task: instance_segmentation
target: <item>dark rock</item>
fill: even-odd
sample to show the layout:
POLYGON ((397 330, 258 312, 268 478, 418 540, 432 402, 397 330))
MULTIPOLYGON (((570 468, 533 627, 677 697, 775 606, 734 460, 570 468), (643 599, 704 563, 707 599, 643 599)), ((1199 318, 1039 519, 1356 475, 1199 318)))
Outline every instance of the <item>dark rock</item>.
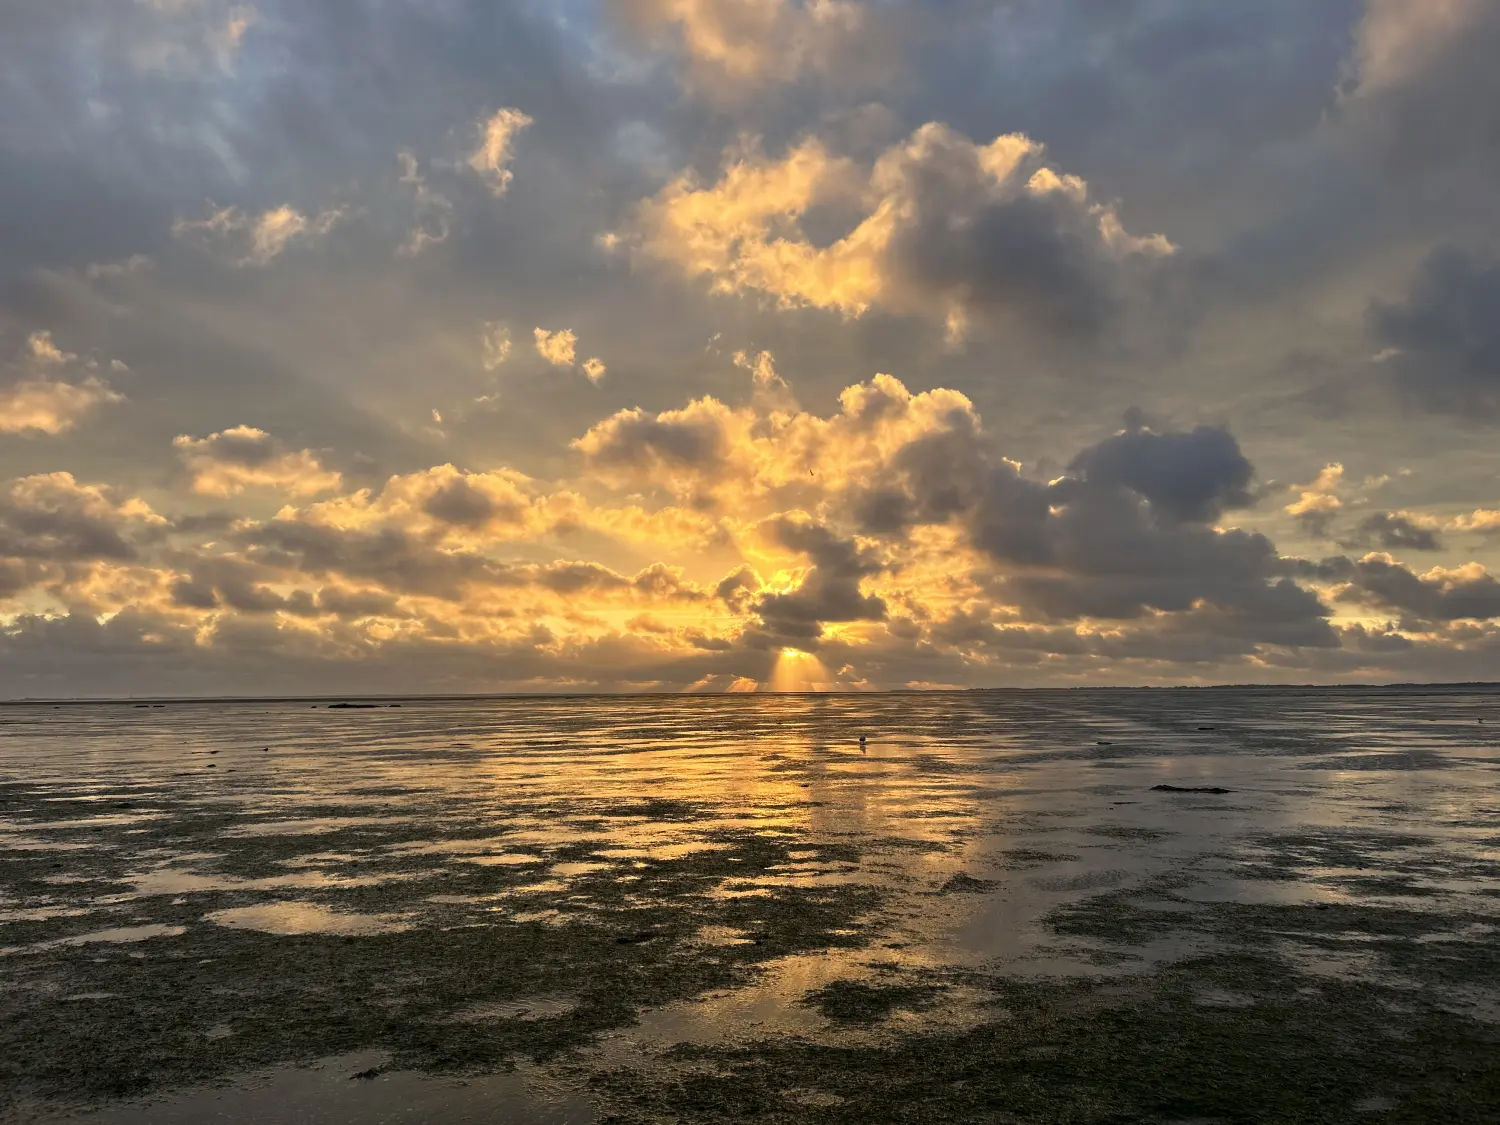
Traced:
POLYGON ((642 944, 650 941, 659 936, 655 931, 645 930, 632 935, 621 935, 616 937, 616 944, 625 945, 631 945, 642 944))
POLYGON ((1152 791, 1169 792, 1169 793, 1226 794, 1233 791, 1225 788, 1215 786, 1205 787, 1181 787, 1168 784, 1160 784, 1152 787, 1152 791))
POLYGON ((373 1067, 368 1069, 354 1074, 350 1076, 350 1080, 372 1080, 379 1076, 382 1072, 382 1067, 373 1067))
POLYGON ((1211 731, 1216 730, 1216 727, 1212 726, 1199 726, 1196 730, 1203 731, 1211 731))
POLYGON ((1111 746, 1114 744, 1109 741, 1096 741, 1096 746, 1111 746))

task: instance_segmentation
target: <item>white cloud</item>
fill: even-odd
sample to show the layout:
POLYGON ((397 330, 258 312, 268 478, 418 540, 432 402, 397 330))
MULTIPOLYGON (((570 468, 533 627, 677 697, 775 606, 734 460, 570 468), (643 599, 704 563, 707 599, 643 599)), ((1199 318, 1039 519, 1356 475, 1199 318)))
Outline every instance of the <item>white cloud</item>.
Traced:
POLYGON ((512 159, 514 142, 518 134, 534 123, 533 118, 515 108, 502 108, 479 123, 480 141, 468 158, 467 164, 485 180, 493 195, 505 195, 513 178, 509 165, 512 159))

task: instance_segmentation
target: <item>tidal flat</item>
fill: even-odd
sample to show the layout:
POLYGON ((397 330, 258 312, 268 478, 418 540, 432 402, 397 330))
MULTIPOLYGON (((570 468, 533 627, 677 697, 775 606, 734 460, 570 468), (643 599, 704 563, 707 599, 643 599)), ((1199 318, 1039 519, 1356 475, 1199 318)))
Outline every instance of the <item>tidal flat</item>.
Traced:
POLYGON ((879 695, 37 703, 0 706, 0 1122, 184 1122, 1016 1122, 1496 1122, 1500 1107, 1500 692, 1472 688, 1014 691, 879 695))

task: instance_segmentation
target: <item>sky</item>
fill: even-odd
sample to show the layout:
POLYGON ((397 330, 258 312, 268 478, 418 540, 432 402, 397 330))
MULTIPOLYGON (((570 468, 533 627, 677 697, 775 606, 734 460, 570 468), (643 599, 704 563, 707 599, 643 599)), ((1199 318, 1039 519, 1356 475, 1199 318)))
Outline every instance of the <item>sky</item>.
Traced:
POLYGON ((188 0, 9 0, 0 9, 0 697, 778 690, 1500 680, 1500 67, 1500 4, 1481 0, 188 0))

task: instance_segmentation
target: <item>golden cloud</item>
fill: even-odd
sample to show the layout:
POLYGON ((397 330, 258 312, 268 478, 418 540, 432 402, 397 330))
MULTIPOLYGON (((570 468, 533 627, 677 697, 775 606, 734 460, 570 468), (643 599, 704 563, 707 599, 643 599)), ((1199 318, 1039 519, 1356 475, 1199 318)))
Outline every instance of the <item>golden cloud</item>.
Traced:
POLYGON ((0 434, 20 434, 33 433, 55 435, 71 430, 86 416, 100 406, 124 401, 124 396, 113 390, 106 381, 96 374, 99 365, 95 360, 80 362, 77 355, 61 350, 48 331, 33 332, 27 339, 26 349, 18 364, 21 377, 8 385, 0 385, 0 434), (75 366, 84 377, 76 383, 57 378, 58 371, 75 366))
POLYGON ((198 439, 185 435, 178 436, 173 443, 180 459, 191 474, 193 490, 201 495, 224 497, 235 496, 250 488, 264 488, 301 496, 336 490, 343 484, 340 473, 326 469, 311 450, 287 450, 269 434, 254 427, 242 425, 198 439))
POLYGON ((628 238, 639 255, 671 264, 688 277, 706 277, 716 293, 766 293, 784 307, 808 306, 857 317, 873 307, 933 317, 960 336, 975 317, 1006 314, 1053 322, 1053 327, 1091 327, 1125 281, 1119 270, 1169 257, 1176 248, 1162 235, 1135 236, 1126 231, 1113 205, 1091 201, 1085 181, 1046 166, 1042 146, 1020 134, 1004 135, 982 146, 938 123, 930 123, 865 166, 833 153, 817 138, 804 139, 779 159, 767 157, 752 143, 729 153, 718 181, 706 186, 689 171, 638 206, 628 238), (839 210, 848 217, 848 232, 828 242, 814 242, 801 223, 818 206, 839 210))
POLYGON ((257 215, 250 214, 232 206, 217 210, 201 220, 177 219, 171 228, 175 237, 199 244, 209 251, 225 255, 234 266, 265 266, 281 255, 293 241, 312 241, 327 235, 348 214, 343 208, 329 208, 310 218, 288 205, 280 205, 257 215))

